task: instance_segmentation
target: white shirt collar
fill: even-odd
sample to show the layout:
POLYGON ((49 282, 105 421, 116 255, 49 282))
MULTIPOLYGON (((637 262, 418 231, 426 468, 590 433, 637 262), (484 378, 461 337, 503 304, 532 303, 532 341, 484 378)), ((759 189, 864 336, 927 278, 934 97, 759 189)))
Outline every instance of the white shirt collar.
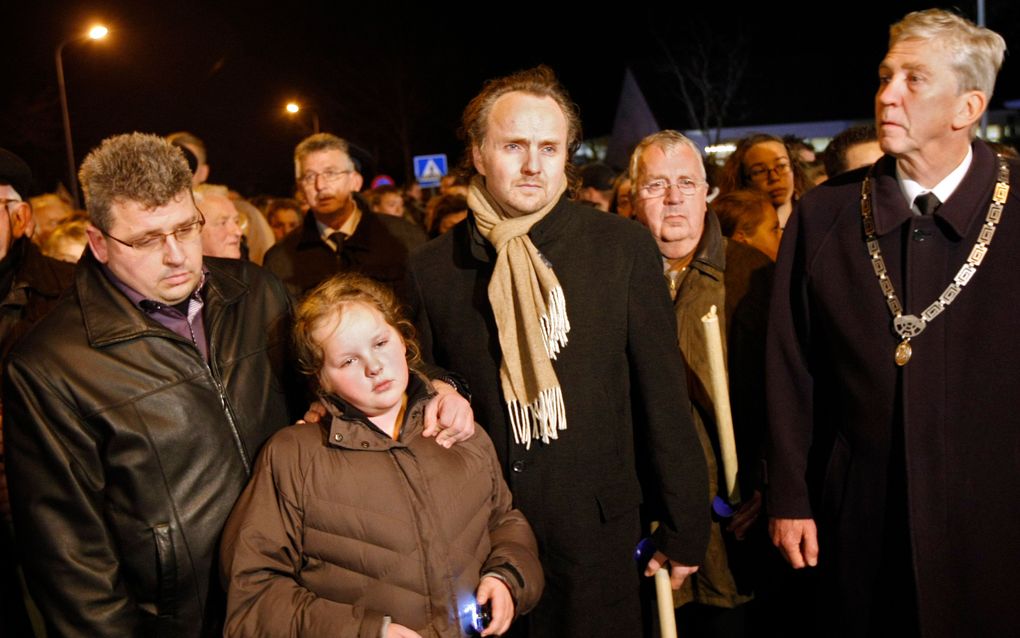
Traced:
POLYGON ((933 188, 927 190, 917 182, 905 176, 897 163, 896 174, 897 180, 908 205, 915 214, 920 215, 920 211, 914 203, 915 198, 919 195, 929 192, 933 193, 938 197, 940 202, 946 202, 953 193, 962 182, 973 160, 973 153, 972 148, 968 147, 967 154, 960 164, 933 188))
POLYGON ((347 239, 354 234, 362 216, 360 209, 355 202, 353 212, 339 229, 335 229, 323 223, 316 218, 316 223, 320 236, 325 243, 335 250, 337 248, 330 238, 333 233, 338 231, 344 234, 347 239))

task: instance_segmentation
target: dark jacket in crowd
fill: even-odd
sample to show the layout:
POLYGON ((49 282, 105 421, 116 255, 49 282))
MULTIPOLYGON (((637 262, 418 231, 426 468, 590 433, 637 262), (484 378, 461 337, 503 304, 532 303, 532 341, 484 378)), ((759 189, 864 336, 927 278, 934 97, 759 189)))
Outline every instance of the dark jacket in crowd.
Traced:
MULTIPOLYGON (((15 343, 52 308, 62 293, 70 287, 73 276, 73 265, 44 256, 27 236, 13 241, 7 254, 0 262, 0 363, 4 360, 15 343)), ((0 530, 0 625, 13 635, 26 635, 31 631, 23 602, 21 587, 16 568, 17 555, 6 519, 0 530)), ((6 472, 5 462, 0 457, 0 473, 6 472)))
POLYGON ((225 597, 215 578, 220 530, 248 478, 255 455, 271 433, 292 421, 284 391, 291 308, 282 285, 258 267, 242 261, 208 258, 203 313, 211 360, 207 363, 193 343, 148 318, 107 278, 89 250, 76 269, 73 293, 63 299, 10 354, 4 378, 4 427, 15 529, 30 589, 54 636, 214 635, 222 631, 225 597))
MULTIPOLYGON (((769 477, 771 513, 782 518, 814 518, 818 525, 824 633, 860 637, 888 625, 891 615, 916 613, 923 637, 1015 635, 1019 620, 1016 579, 1020 569, 1020 538, 1014 526, 1020 517, 1020 324, 1015 304, 1020 272, 1020 164, 1010 160, 1010 189, 994 238, 977 271, 948 307, 911 341, 914 355, 903 368, 893 362, 898 338, 865 243, 860 208, 864 168, 828 181, 806 194, 785 233, 780 252, 771 309, 767 358, 770 431, 769 477)), ((876 232, 890 280, 907 313, 920 315, 951 283, 981 234, 996 183, 997 161, 991 149, 979 140, 973 144, 973 162, 956 191, 931 215, 913 215, 898 185, 894 158, 887 156, 875 163, 872 195, 876 232)))
POLYGON ((662 277, 658 250, 646 230, 634 223, 563 199, 528 233, 538 250, 549 260, 562 287, 571 328, 566 345, 552 363, 562 388, 568 425, 551 444, 533 443, 530 449, 514 443, 499 379, 501 356, 496 326, 486 290, 496 261, 493 247, 478 234, 472 216, 411 256, 408 289, 425 359, 464 376, 470 385, 476 419, 489 432, 516 503, 535 530, 546 575, 546 591, 540 604, 527 620, 532 636, 631 636, 640 631, 639 579, 632 555, 642 534, 638 510, 644 498, 664 523, 658 541, 665 554, 688 565, 699 564, 704 556, 708 533, 707 473, 701 447, 690 417, 683 366, 676 343, 675 321, 662 277), (638 471, 647 474, 643 493, 638 471))
POLYGON ((299 424, 277 433, 264 448, 252 479, 224 528, 223 565, 229 584, 227 632, 230 636, 378 637, 386 616, 428 638, 463 636, 461 609, 472 601, 481 575, 494 573, 508 585, 519 615, 528 611, 539 601, 543 579, 532 528, 513 504, 489 438, 480 427, 472 438, 447 449, 422 436, 424 407, 430 397, 425 383, 412 374, 406 416, 397 441, 384 434, 359 411, 336 397, 328 402, 332 417, 319 424, 299 424))
POLYGON ((350 271, 358 272, 394 287, 401 297, 406 270, 408 250, 402 241, 378 215, 374 214, 360 197, 355 197, 362 214, 354 233, 344 241, 339 254, 323 241, 313 211, 308 211, 301 226, 271 248, 264 257, 263 266, 283 281, 293 299, 298 300, 320 283, 336 273, 350 271))
POLYGON ((61 294, 70 287, 74 268, 72 264, 50 258, 42 254, 37 246, 26 236, 13 241, 4 260, 0 261, 0 361, 4 358, 19 338, 51 309, 61 294))

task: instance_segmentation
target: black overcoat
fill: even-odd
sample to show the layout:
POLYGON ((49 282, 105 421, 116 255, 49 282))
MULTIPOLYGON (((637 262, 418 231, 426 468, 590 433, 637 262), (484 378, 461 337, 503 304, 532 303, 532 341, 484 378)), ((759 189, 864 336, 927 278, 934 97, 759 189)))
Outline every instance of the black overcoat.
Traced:
POLYGON ((551 444, 533 443, 529 451, 513 442, 499 380, 500 348, 487 291, 496 255, 476 230, 471 217, 411 256, 408 288, 425 358, 465 377, 470 385, 476 420, 490 432, 517 506, 534 527, 546 576, 546 593, 531 618, 532 636, 631 636, 639 633, 637 574, 631 555, 640 536, 638 509, 643 497, 638 471, 648 473, 644 498, 666 505, 658 514, 669 523, 659 539, 664 553, 685 564, 698 564, 704 556, 708 533, 707 473, 701 447, 690 419, 683 367, 676 341, 675 320, 663 281, 658 251, 648 232, 638 224, 564 200, 528 233, 541 254, 550 261, 564 292, 570 324, 569 341, 553 363, 564 394, 568 425, 551 444))
MULTIPOLYGON (((1010 161, 1012 188, 986 257, 951 305, 912 340, 913 357, 904 368, 893 363, 897 338, 863 238, 859 201, 864 169, 819 186, 804 197, 782 242, 771 308, 767 361, 771 449, 769 458, 771 516, 817 519, 821 549, 819 564, 830 586, 823 594, 837 609, 828 632, 860 636, 872 622, 872 600, 888 562, 902 563, 914 590, 922 636, 1014 635, 1018 624, 1016 575, 1020 573, 1020 538, 1014 526, 1020 519, 1020 322, 1015 305, 1020 284, 1020 208, 1017 190, 1020 165, 1010 161), (900 530, 905 538, 899 554, 891 552, 900 530)), ((874 166, 874 213, 881 250, 895 289, 907 312, 919 315, 945 290, 967 258, 984 223, 996 180, 997 160, 988 146, 976 141, 972 165, 955 193, 930 217, 912 214, 898 186, 893 157, 884 157, 874 166)))

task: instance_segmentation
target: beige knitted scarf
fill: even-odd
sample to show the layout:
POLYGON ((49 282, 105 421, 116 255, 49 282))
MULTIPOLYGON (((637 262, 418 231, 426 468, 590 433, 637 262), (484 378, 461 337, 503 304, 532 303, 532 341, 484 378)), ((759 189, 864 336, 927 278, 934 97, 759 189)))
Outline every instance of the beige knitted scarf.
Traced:
POLYGON ((480 232, 495 248, 497 256, 488 292, 497 327, 502 355, 500 378, 516 443, 530 447, 533 438, 547 444, 558 437, 558 430, 566 430, 566 415, 562 392, 551 361, 566 344, 570 328, 563 291, 551 266, 537 250, 528 235, 533 225, 545 217, 556 204, 565 189, 565 183, 547 206, 532 214, 515 217, 508 215, 489 193, 481 176, 475 176, 470 183, 467 201, 480 232))

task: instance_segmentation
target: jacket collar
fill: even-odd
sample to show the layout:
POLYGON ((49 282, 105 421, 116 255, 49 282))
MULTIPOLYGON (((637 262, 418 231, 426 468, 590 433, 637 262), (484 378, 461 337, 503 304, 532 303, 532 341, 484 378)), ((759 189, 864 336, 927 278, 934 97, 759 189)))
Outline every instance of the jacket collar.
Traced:
MULTIPOLYGON (((358 193, 352 193, 351 196, 361 212, 361 218, 353 234, 347 238, 344 244, 345 250, 351 248, 359 249, 368 247, 365 229, 377 222, 366 201, 358 193)), ((309 209, 306 213, 297 244, 298 249, 327 246, 323 240, 313 211, 309 209)))
POLYGON ((43 255, 37 246, 27 237, 21 237, 13 242, 6 258, 13 260, 13 279, 10 289, 0 305, 5 306, 24 306, 28 300, 28 289, 48 298, 57 298, 66 288, 67 279, 62 281, 59 273, 64 272, 69 276, 74 265, 63 263, 43 255))
POLYGON ((406 446, 407 441, 418 434, 422 426, 422 414, 426 404, 434 395, 427 380, 412 371, 409 377, 407 390, 408 400, 399 440, 394 440, 376 427, 364 413, 335 394, 320 391, 319 395, 327 411, 332 416, 327 428, 328 444, 340 448, 377 451, 406 446))
MULTIPOLYGON (((544 218, 534 224, 528 234, 535 246, 540 247, 552 238, 559 236, 562 228, 569 218, 569 213, 566 209, 571 204, 566 192, 564 193, 557 204, 544 218)), ((495 249, 478 231, 473 211, 469 211, 468 223, 455 227, 454 231, 463 227, 468 234, 470 251, 473 257, 482 262, 494 262, 496 257, 495 249)))
POLYGON ((708 210, 705 215, 705 220, 702 235, 691 263, 689 267, 718 280, 722 280, 725 269, 725 242, 722 236, 719 222, 716 216, 712 211, 708 210))
MULTIPOLYGON (((86 248, 75 272, 74 286, 81 310, 87 337, 91 346, 97 348, 144 336, 159 336, 180 340, 184 339, 145 316, 106 276, 90 249, 86 248)), ((206 307, 202 312, 207 312, 210 306, 223 306, 235 303, 248 291, 248 285, 219 268, 216 259, 206 257, 203 262, 209 272, 206 287, 206 307)))
MULTIPOLYGON (((983 222, 994 187, 997 174, 997 158, 987 145, 976 140, 973 144, 973 161, 962 182, 945 203, 932 215, 943 222, 960 238, 967 235, 974 224, 983 222)), ((876 163, 873 170, 873 212, 877 233, 880 237, 894 230, 911 219, 914 214, 905 200, 896 177, 895 158, 886 155, 876 163)))

